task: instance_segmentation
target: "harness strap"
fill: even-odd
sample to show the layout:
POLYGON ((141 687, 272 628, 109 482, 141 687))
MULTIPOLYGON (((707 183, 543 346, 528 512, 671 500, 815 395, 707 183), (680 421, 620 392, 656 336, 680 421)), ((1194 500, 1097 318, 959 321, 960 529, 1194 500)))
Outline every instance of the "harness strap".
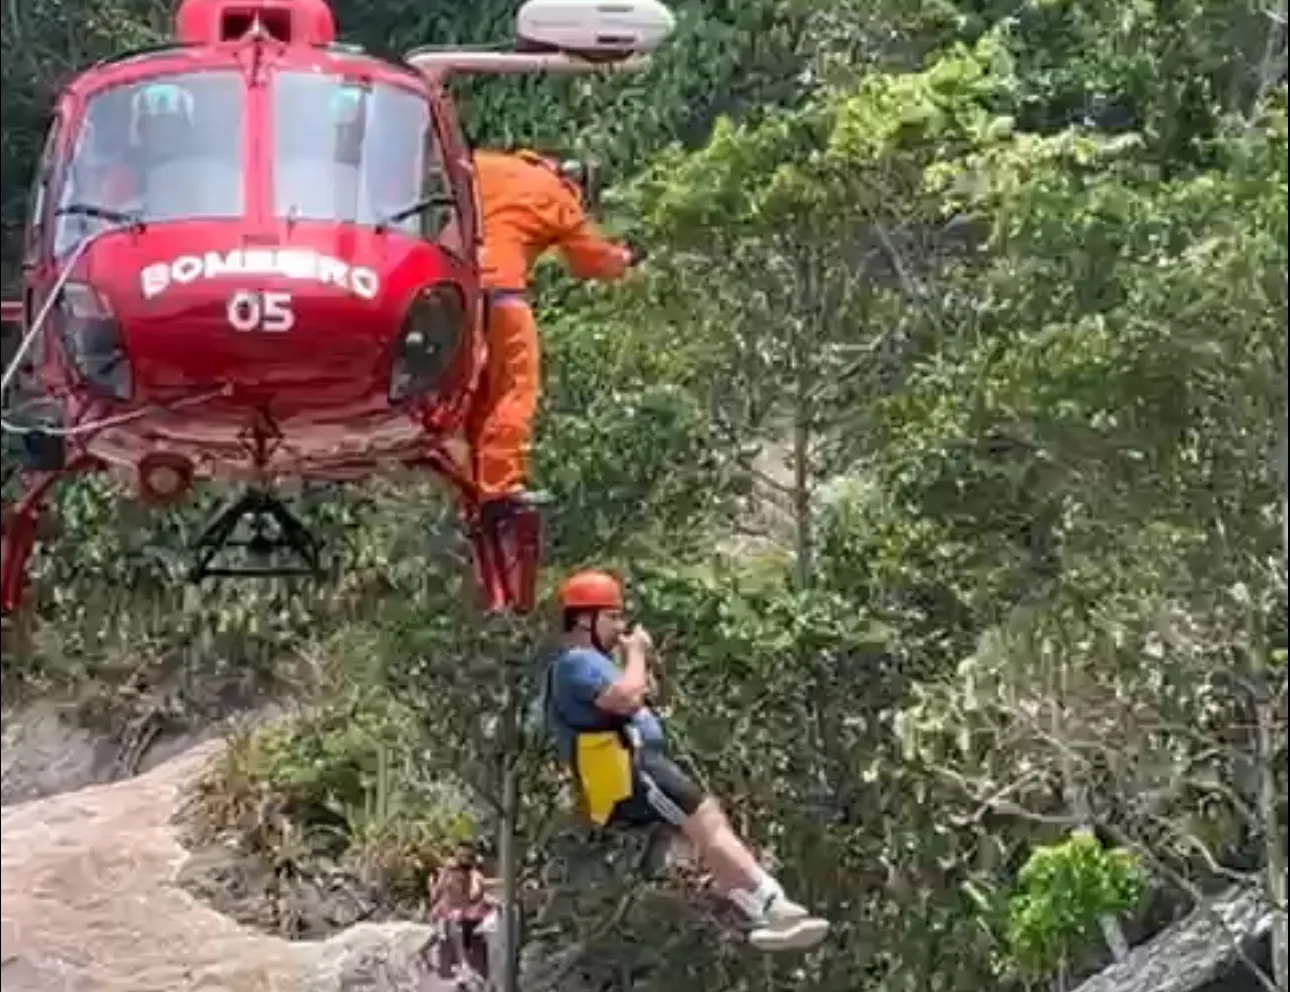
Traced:
POLYGON ((594 727, 582 726, 568 719, 562 711, 558 698, 554 692, 554 674, 555 660, 547 663, 542 694, 542 709, 545 718, 553 714, 569 730, 575 735, 586 733, 600 733, 617 732, 624 745, 634 753, 638 749, 634 735, 630 733, 631 721, 620 717, 615 725, 594 727))
POLYGON ((529 295, 527 289, 505 288, 485 288, 484 293, 485 298, 491 303, 520 302, 529 303, 529 295))
POLYGON ((640 740, 630 720, 622 718, 605 720, 600 726, 588 727, 569 720, 561 709, 560 702, 554 691, 554 671, 557 658, 546 665, 543 708, 548 720, 557 719, 573 736, 569 770, 578 787, 582 814, 597 827, 606 827, 618 804, 632 795, 639 775, 640 740))

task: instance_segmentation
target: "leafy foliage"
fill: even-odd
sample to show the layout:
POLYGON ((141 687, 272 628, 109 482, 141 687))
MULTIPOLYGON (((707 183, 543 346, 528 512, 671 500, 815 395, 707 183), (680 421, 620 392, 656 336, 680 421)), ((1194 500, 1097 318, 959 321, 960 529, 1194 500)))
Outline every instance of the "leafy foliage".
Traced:
POLYGON ((1069 948, 1078 941, 1090 941, 1097 932, 1097 921, 1105 915, 1126 912, 1136 906, 1144 890, 1143 875, 1131 853, 1122 850, 1106 851, 1091 833, 1081 833, 1058 844, 1039 848, 1029 857, 1018 874, 1016 889, 1008 903, 1008 949, 1017 967, 1040 976, 1051 973, 1070 958, 1069 948))
MULTIPOLYGON (((1284 15, 1231 1, 1155 5, 767 0, 736 6, 706 0, 681 6, 679 38, 647 74, 602 85, 566 80, 487 82, 465 88, 465 114, 484 141, 556 142, 604 154, 618 170, 610 223, 651 245, 649 262, 620 286, 577 286, 547 270, 540 274, 545 380, 536 457, 541 484, 555 492, 548 582, 567 566, 598 562, 620 570, 665 662, 660 701, 676 743, 787 886, 835 920, 829 949, 800 960, 750 961, 688 861, 643 879, 623 868, 629 837, 593 846, 572 819, 563 772, 542 748, 522 752, 525 899, 535 971, 625 987, 1008 992, 1079 978, 1235 879, 1285 900, 1287 143, 1284 15)), ((228 670, 290 676, 308 703, 283 721, 232 742, 221 768, 197 790, 199 821, 281 857, 289 837, 318 836, 355 870, 415 895, 417 873, 464 830, 489 830, 497 813, 506 729, 495 719, 514 672, 531 698, 552 634, 542 624, 489 627, 468 609, 459 535, 431 487, 406 481, 312 494, 309 511, 351 562, 330 585, 182 592, 175 581, 188 515, 139 523, 109 490, 87 485, 63 499, 64 540, 46 549, 38 571, 40 618, 4 660, 33 681, 105 679, 128 657, 155 675, 181 657, 195 684, 228 670)), ((420 41, 501 37, 510 7, 381 4, 362 12, 365 38, 396 50, 420 41)), ((5 66, 6 154, 31 161, 36 68, 19 59, 5 66)), ((147 12, 121 12, 122 33, 147 31, 147 12)), ((20 209, 6 157, 6 223, 20 209)))

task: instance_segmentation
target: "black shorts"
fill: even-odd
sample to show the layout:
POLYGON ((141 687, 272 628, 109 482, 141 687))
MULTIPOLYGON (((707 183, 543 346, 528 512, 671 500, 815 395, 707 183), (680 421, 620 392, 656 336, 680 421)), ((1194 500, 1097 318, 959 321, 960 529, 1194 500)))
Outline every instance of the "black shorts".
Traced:
POLYGON ((485 938, 477 931, 481 921, 473 920, 459 920, 449 926, 456 926, 461 938, 461 951, 465 957, 464 961, 458 960, 456 943, 450 939, 444 941, 440 946, 438 964, 438 976, 447 979, 451 977, 457 965, 466 964, 483 977, 488 977, 488 948, 485 938))
POLYGON ((680 828, 699 807, 706 797, 705 791, 659 747, 648 745, 636 751, 633 757, 633 794, 616 805, 609 820, 610 826, 646 827, 665 824, 680 828))

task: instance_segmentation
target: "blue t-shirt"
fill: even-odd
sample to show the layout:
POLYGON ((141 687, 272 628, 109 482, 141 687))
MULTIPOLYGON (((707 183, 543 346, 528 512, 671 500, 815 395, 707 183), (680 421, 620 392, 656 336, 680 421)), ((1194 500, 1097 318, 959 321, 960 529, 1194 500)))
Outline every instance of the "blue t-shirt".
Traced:
MULTIPOLYGON (((621 674, 610 658, 597 650, 586 648, 572 648, 565 651, 551 663, 548 688, 548 712, 559 752, 563 760, 571 762, 575 732, 610 730, 620 725, 620 718, 599 709, 594 702, 621 674)), ((646 707, 641 706, 628 721, 635 727, 643 743, 661 744, 665 741, 661 721, 646 707)))

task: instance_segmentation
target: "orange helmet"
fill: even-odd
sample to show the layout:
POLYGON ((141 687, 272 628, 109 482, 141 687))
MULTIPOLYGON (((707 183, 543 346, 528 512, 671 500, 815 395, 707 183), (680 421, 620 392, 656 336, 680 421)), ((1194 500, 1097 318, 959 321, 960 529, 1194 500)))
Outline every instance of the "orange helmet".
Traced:
POLYGON ((594 570, 583 570, 570 575, 559 588, 558 597, 561 608, 565 610, 584 609, 623 609, 622 589, 617 579, 605 572, 594 570))

